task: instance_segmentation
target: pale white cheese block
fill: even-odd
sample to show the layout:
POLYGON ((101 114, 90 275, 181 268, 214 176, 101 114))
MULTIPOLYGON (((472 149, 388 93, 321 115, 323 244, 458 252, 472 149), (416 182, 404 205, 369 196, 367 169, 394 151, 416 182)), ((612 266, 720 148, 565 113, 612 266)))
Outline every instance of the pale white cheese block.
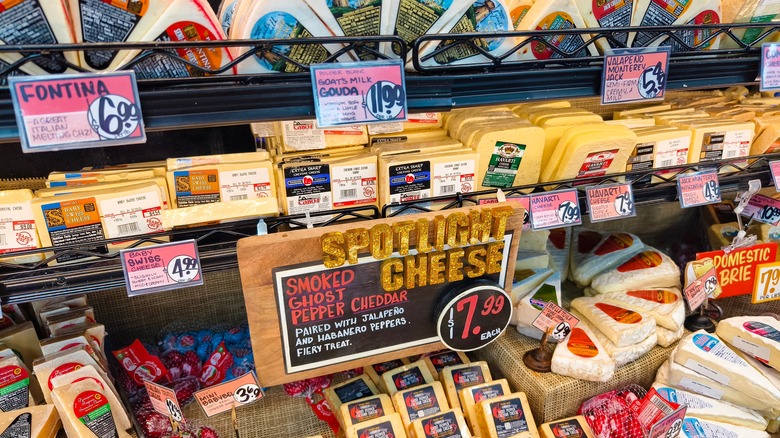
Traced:
POLYGON ((579 312, 592 324, 603 333, 618 347, 624 347, 639 343, 649 337, 656 329, 656 324, 654 319, 620 306, 606 302, 601 297, 582 297, 572 300, 571 307, 579 312))
POLYGON ((597 329, 591 325, 587 319, 575 310, 572 310, 572 314, 580 320, 578 326, 583 325, 587 325, 595 335, 597 339, 604 347, 610 357, 615 362, 616 368, 634 361, 645 355, 657 345, 657 335, 654 331, 644 340, 638 343, 624 347, 618 347, 613 343, 602 333, 597 329))
POLYGON ((685 330, 684 326, 681 326, 677 331, 673 331, 659 326, 657 326, 656 331, 658 338, 658 345, 665 348, 670 346, 676 342, 681 339, 684 334, 685 330))
POLYGON ((760 431, 753 429, 707 420, 687 416, 683 421, 680 437, 691 438, 707 437, 720 438, 768 438, 771 436, 764 431, 760 431))
POLYGON ((571 278, 571 274, 576 268, 585 258, 598 244, 603 239, 604 235, 596 231, 579 227, 575 227, 573 232, 570 255, 569 267, 570 273, 569 277, 571 278))
POLYGON ((580 286, 587 286, 597 274, 613 268, 619 265, 629 259, 643 250, 645 246, 637 236, 627 233, 611 233, 604 237, 600 243, 587 254, 577 266, 573 266, 572 273, 573 280, 580 286))
POLYGON ((719 322, 716 332, 719 337, 736 349, 743 351, 775 369, 780 369, 780 321, 770 316, 744 316, 725 319, 719 322))
POLYGON ((550 267, 557 272, 561 273, 562 280, 566 280, 569 272, 569 266, 572 229, 571 227, 551 229, 546 245, 547 251, 550 255, 550 267))
POLYGON ((512 318, 517 326, 520 333, 540 340, 544 332, 532 326, 533 322, 539 315, 548 302, 553 302, 560 307, 561 303, 562 295, 561 288, 561 273, 555 272, 546 279, 530 293, 521 299, 514 309, 512 318))
POLYGON ((594 277, 591 283, 591 288, 601 293, 608 293, 635 289, 680 287, 680 270, 673 260, 658 250, 648 247, 646 250, 636 255, 616 268, 602 273, 594 277))
POLYGON ((514 280, 512 287, 511 297, 513 306, 515 306, 519 303, 521 299, 536 289, 548 277, 553 273, 553 270, 548 268, 543 268, 541 269, 523 269, 515 271, 514 280))
POLYGON ((609 356, 592 331, 585 325, 578 325, 573 328, 571 333, 557 346, 553 354, 551 368, 554 373, 579 379, 598 382, 606 382, 613 377, 615 370, 615 363, 609 356))
POLYGON ((618 292, 602 295, 607 299, 618 303, 627 308, 653 317, 656 321, 657 326, 677 332, 684 323, 685 313, 685 305, 683 299, 679 290, 674 288, 659 288, 657 289, 649 289, 631 290, 623 292, 618 292))
POLYGON ((732 404, 714 399, 680 389, 674 388, 657 382, 652 385, 661 397, 670 402, 687 406, 687 415, 707 420, 712 420, 743 427, 759 430, 765 430, 768 424, 767 420, 760 415, 755 411, 737 406, 732 404))
POLYGON ((764 376, 751 366, 721 340, 716 335, 700 330, 684 338, 676 349, 674 357, 675 362, 722 384, 737 388, 742 392, 757 399, 766 401, 769 405, 780 406, 780 389, 776 388, 764 376))
POLYGON ((547 248, 547 242, 550 232, 549 230, 540 230, 536 231, 532 230, 524 230, 521 235, 518 250, 537 251, 545 251, 547 248))
POLYGON ((516 270, 525 269, 539 269, 548 268, 550 256, 546 251, 517 251, 517 258, 515 268, 516 270))

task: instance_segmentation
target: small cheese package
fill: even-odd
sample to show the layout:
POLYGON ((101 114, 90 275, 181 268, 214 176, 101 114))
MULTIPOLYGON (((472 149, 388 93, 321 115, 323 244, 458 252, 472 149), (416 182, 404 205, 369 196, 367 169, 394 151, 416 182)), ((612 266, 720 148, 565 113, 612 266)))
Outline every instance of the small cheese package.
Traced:
POLYGON ((130 437, 118 420, 122 407, 112 405, 110 398, 106 395, 108 390, 104 388, 97 382, 93 380, 85 380, 56 388, 52 391, 52 399, 61 417, 64 429, 69 437, 108 436, 119 438, 126 438, 130 437))
POLYGON ((32 191, 27 189, 0 191, 0 257, 0 263, 34 263, 43 259, 43 254, 32 254, 16 257, 2 256, 10 253, 38 248, 40 245, 31 204, 34 197, 32 191))
POLYGON ((216 164, 205 164, 168 171, 167 176, 169 195, 174 207, 181 208, 204 204, 262 198, 276 198, 276 188, 273 176, 273 168, 270 161, 249 162, 216 164))
POLYGON ((88 365, 72 371, 52 378, 51 382, 54 389, 82 381, 88 380, 98 383, 104 394, 108 399, 113 408, 114 420, 124 429, 129 429, 132 425, 127 413, 124 409, 116 389, 111 381, 105 379, 98 369, 90 365, 88 365))
POLYGON ((76 347, 46 358, 37 359, 33 365, 33 370, 36 376, 45 400, 47 403, 51 403, 51 392, 53 388, 52 379, 56 377, 79 369, 86 366, 92 365, 106 381, 109 378, 97 360, 86 351, 85 347, 76 347))
POLYGON ((406 358, 402 358, 375 364, 365 367, 364 366, 364 371, 370 378, 373 383, 384 392, 386 391, 383 386, 384 383, 381 377, 381 375, 393 369, 409 364, 411 362, 406 358))
POLYGON ((360 399, 344 403, 340 406, 340 414, 338 418, 344 428, 390 414, 395 412, 392 401, 387 394, 377 394, 377 395, 365 397, 360 399))
POLYGON ((38 406, 33 406, 0 414, 0 437, 17 438, 55 438, 61 427, 61 422, 57 411, 54 405, 42 405, 38 406))
POLYGON ((485 438, 512 437, 517 438, 539 438, 536 425, 525 393, 519 392, 481 401, 476 406, 476 415, 481 433, 480 437, 485 438))
POLYGON ((88 352, 102 365, 104 369, 108 369, 108 365, 101 351, 97 351, 95 344, 88 339, 84 334, 75 333, 67 335, 53 337, 41 340, 41 348, 45 357, 50 357, 70 349, 78 347, 82 347, 88 352))
POLYGON ((614 269, 603 272, 595 276, 590 287, 601 294, 616 292, 623 290, 632 290, 652 288, 680 288, 680 270, 676 263, 665 254, 651 247, 646 247, 644 251, 636 255, 614 269))
POLYGON ((433 382, 433 378, 425 362, 421 360, 415 362, 389 371, 381 375, 383 386, 387 393, 391 396, 397 392, 403 390, 433 382))
POLYGON ((492 381, 492 377, 487 363, 482 361, 466 364, 450 366, 446 367, 440 371, 440 380, 444 387, 447 397, 449 403, 452 408, 461 408, 459 400, 459 392, 464 388, 492 381))
POLYGON ((380 392, 374 383, 369 379, 367 375, 363 374, 331 387, 324 390, 324 395, 333 413, 338 413, 342 404, 367 397, 379 394, 380 392))
POLYGON ((597 382, 607 382, 613 377, 615 370, 615 364, 592 331, 584 324, 578 324, 564 340, 557 345, 552 358, 551 369, 554 373, 582 380, 597 382))
POLYGON ((439 380, 439 373, 444 367, 454 365, 469 363, 470 361, 465 353, 447 350, 431 353, 421 358, 428 367, 429 371, 435 380, 439 380))
POLYGON ((33 397, 30 390, 31 376, 29 370, 18 357, 14 356, 9 358, 0 360, 0 411, 7 412, 24 408, 35 405, 33 397))
POLYGON ((745 316, 725 319, 719 322, 716 333, 720 338, 735 348, 753 356, 760 361, 776 370, 780 370, 780 334, 780 321, 771 316, 745 316))
POLYGON ((406 430, 400 417, 397 413, 393 413, 354 425, 347 427, 345 431, 345 438, 383 437, 407 438, 406 430))
POLYGON ((462 409, 472 430, 475 434, 482 435, 476 420, 475 405, 483 400, 491 399, 512 393, 506 379, 500 379, 485 383, 465 388, 460 391, 459 398, 462 409))
POLYGON ((443 389, 441 383, 437 382, 432 383, 397 392, 393 396, 393 402, 396 412, 400 415, 405 427, 407 427, 414 421, 446 410, 450 408, 443 389))
POLYGON ((539 432, 540 438, 565 438, 569 437, 586 438, 596 438, 583 416, 575 416, 554 421, 542 424, 539 428, 539 432))
POLYGON ((437 438, 441 437, 456 438, 472 438, 472 435, 468 428, 461 412, 455 409, 440 412, 440 413, 415 420, 409 427, 411 436, 415 438, 437 438))

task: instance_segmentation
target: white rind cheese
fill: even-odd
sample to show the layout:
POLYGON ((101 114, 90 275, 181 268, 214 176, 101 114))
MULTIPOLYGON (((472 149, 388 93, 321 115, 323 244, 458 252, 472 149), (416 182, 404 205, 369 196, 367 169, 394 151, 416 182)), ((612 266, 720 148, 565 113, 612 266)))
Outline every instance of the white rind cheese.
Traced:
POLYGON ((606 299, 618 303, 627 308, 653 317, 656 321, 657 326, 676 332, 680 329, 684 322, 685 314, 685 306, 683 299, 679 290, 672 288, 660 288, 656 289, 651 289, 631 290, 623 292, 618 292, 602 295, 606 299))
POLYGON ((634 361, 645 355, 657 345, 657 335, 654 331, 644 340, 638 343, 624 347, 618 347, 613 343, 602 333, 594 327, 580 314, 576 310, 572 310, 572 314, 580 320, 578 326, 583 325, 587 325, 595 335, 597 340, 602 344, 610 357, 615 362, 616 368, 634 361))
POLYGON ((743 351, 775 369, 780 369, 780 321, 770 316, 745 316, 725 319, 719 322, 716 332, 719 337, 736 349, 743 351))
POLYGON ((584 380, 599 382, 609 381, 614 375, 616 365, 607 353, 604 347, 600 344, 595 335, 586 325, 576 325, 572 331, 556 348, 552 358, 551 370, 558 374, 584 380))
POLYGON ((550 267, 557 272, 561 273, 562 280, 566 280, 568 276, 570 255, 571 239, 572 234, 571 227, 551 229, 546 245, 547 251, 550 255, 550 267))
MULTIPOLYGON (((513 306, 517 306, 520 302, 520 300, 536 289, 540 285, 553 273, 553 270, 546 268, 540 269, 521 269, 515 271, 514 280, 512 287, 511 297, 513 306)), ((513 313, 513 318, 516 316, 513 313)))
POLYGON ((613 233, 604 237, 600 243, 589 253, 584 257, 580 263, 572 269, 572 275, 573 279, 578 285, 583 286, 589 285, 594 277, 601 272, 611 269, 629 259, 643 250, 645 246, 637 236, 627 233, 613 233))
POLYGON ((693 438, 705 437, 754 438, 770 438, 769 434, 763 431, 707 420, 687 416, 683 421, 680 437, 693 438))
POLYGON ((673 260, 658 250, 648 247, 646 250, 636 255, 616 268, 602 273, 593 278, 590 287, 602 294, 627 290, 654 288, 680 288, 680 270, 673 260))
POLYGON ((544 280, 535 290, 521 299, 514 309, 513 314, 513 319, 518 328, 518 332, 540 340, 544 332, 532 326, 533 321, 537 318, 548 302, 553 302, 557 305, 561 306, 561 273, 555 272, 544 280))
POLYGON ((658 345, 665 348, 670 346, 676 342, 681 339, 684 334, 685 330, 684 326, 682 326, 676 331, 669 330, 665 328, 657 326, 656 331, 658 338, 658 345))
POLYGON ((656 329, 656 324, 654 319, 620 306, 606 302, 601 297, 581 297, 572 301, 571 307, 580 313, 593 325, 603 333, 618 347, 624 347, 637 344, 648 338, 656 329))

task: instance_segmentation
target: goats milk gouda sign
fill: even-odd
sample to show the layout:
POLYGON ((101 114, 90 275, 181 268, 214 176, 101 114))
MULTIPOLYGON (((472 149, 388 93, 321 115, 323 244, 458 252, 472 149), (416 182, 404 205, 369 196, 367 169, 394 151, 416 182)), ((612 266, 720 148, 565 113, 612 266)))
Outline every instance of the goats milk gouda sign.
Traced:
POLYGON ((777 243, 766 243, 738 249, 726 253, 722 250, 701 253, 697 253, 697 261, 706 258, 712 258, 718 275, 719 284, 724 292, 718 298, 725 298, 733 296, 751 294, 754 285, 757 266, 762 264, 776 262, 777 248, 777 243))

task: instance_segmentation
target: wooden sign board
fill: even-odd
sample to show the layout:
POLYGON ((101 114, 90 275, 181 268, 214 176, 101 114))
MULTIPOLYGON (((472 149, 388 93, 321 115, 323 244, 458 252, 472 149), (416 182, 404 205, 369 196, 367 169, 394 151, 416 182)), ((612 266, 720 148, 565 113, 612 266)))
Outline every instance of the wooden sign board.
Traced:
MULTIPOLYGON (((237 253, 258 378, 263 386, 270 386, 371 365, 381 362, 443 349, 436 327, 436 308, 451 289, 475 278, 492 280, 510 291, 524 214, 523 208, 516 202, 487 205, 359 222, 245 238, 238 241, 237 253)), ((496 333, 480 332, 474 328, 473 333, 489 341, 496 333)))

